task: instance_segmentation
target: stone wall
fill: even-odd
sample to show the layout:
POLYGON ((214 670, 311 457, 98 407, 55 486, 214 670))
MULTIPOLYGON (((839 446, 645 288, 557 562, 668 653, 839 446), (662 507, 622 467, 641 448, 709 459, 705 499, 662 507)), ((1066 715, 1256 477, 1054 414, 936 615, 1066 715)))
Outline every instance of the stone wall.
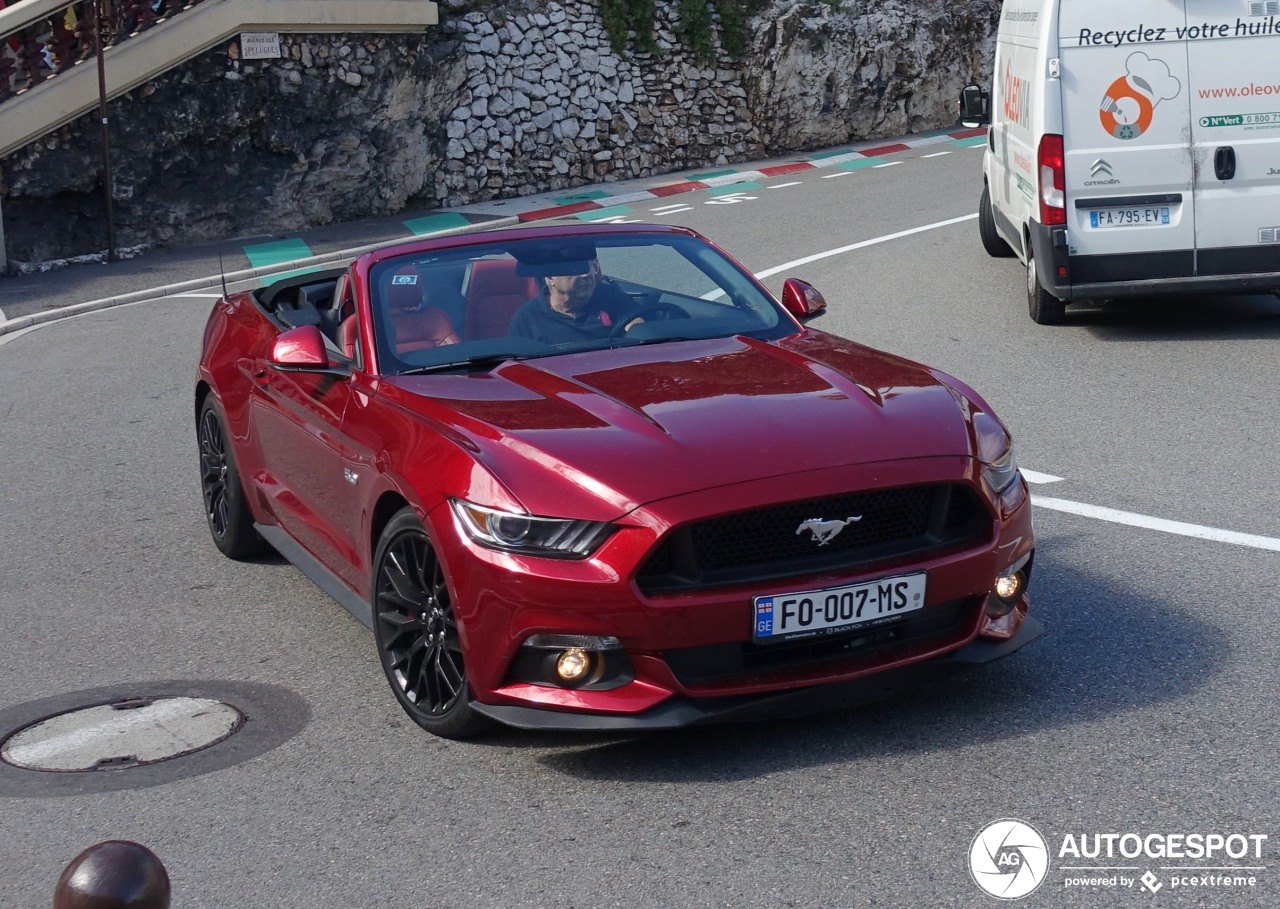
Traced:
MULTIPOLYGON (((965 81, 987 81, 999 2, 933 3, 913 0, 776 0, 749 24, 751 39, 743 59, 700 60, 679 41, 676 3, 658 0, 654 52, 641 52, 633 39, 622 55, 612 49, 595 0, 443 0, 440 26, 424 36, 282 35, 282 59, 244 62, 229 45, 209 52, 111 104, 113 175, 118 246, 171 245, 229 237, 294 231, 328 223, 659 174, 699 166, 720 165, 952 125, 954 100, 965 81)), ((2 161, 0 190, 10 261, 34 261, 81 254, 103 248, 98 121, 88 116, 2 161)))

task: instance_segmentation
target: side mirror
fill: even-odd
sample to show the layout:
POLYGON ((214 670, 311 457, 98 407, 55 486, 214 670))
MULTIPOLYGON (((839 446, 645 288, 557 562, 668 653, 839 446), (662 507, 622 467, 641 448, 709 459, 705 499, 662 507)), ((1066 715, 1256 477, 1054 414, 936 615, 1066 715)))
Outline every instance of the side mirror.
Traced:
POLYGON ((826 311, 826 302, 824 297, 816 288, 802 280, 791 278, 784 281, 782 300, 783 307, 799 321, 804 322, 817 317, 826 311))
POLYGON ((274 367, 291 370, 326 370, 332 367, 322 334, 316 325, 303 325, 283 332, 276 339, 271 350, 270 361, 274 367))
POLYGON ((958 103, 960 125, 969 128, 976 128, 989 125, 990 121, 989 104, 989 93, 983 90, 977 84, 970 84, 963 87, 958 103))

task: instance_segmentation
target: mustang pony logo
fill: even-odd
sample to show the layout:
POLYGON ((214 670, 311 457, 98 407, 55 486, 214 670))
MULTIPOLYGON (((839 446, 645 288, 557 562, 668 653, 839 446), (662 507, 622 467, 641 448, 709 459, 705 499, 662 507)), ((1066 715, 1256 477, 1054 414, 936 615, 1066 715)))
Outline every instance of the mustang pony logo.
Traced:
POLYGON ((848 525, 861 520, 863 516, 859 515, 842 520, 809 519, 800 524, 796 531, 797 535, 809 530, 818 546, 826 545, 848 525))

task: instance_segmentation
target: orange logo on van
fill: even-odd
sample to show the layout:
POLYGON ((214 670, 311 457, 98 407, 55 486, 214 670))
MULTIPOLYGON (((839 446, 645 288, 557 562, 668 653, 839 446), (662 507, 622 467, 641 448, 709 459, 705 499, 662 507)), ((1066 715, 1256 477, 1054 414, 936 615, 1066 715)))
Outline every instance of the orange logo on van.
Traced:
POLYGON ((1100 105, 1099 115, 1102 126, 1109 135, 1124 140, 1136 138, 1148 130, 1151 125, 1156 108, 1162 100, 1172 100, 1181 92, 1181 82, 1171 74, 1165 62, 1150 58, 1145 53, 1135 52, 1126 59, 1126 74, 1118 77, 1108 88, 1100 105))
POLYGON ((1014 74, 1011 63, 1006 62, 1005 72, 1002 82, 1002 91, 1003 111, 1006 118, 1024 127, 1029 125, 1029 114, 1030 86, 1029 81, 1014 74))

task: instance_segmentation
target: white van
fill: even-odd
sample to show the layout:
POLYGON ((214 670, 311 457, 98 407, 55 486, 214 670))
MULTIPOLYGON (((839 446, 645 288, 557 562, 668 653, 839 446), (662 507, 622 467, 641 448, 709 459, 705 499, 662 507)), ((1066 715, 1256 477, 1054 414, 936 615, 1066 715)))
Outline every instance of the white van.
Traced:
POLYGON ((993 257, 1015 255, 1026 263, 1029 315, 1040 324, 1059 322, 1069 301, 1181 292, 1280 292, 1280 0, 1005 0, 1000 16, 992 91, 968 85, 960 98, 961 121, 970 126, 989 125, 979 220, 982 244, 993 257))

